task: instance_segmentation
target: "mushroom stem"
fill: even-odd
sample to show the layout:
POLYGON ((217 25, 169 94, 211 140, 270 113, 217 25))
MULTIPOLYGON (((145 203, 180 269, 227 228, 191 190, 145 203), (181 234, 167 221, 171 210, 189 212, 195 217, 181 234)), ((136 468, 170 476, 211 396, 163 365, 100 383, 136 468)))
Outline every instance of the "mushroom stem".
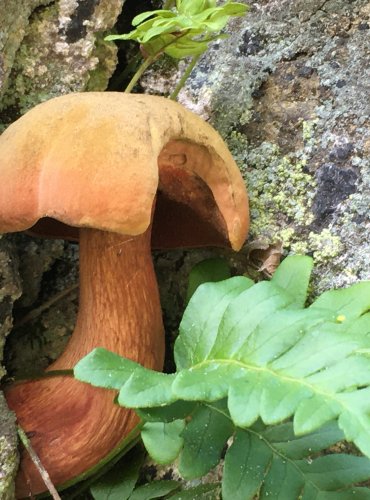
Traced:
MULTIPOLYGON (((147 367, 160 370, 163 364, 164 346, 163 328, 158 289, 150 252, 150 229, 140 236, 127 236, 91 229, 80 229, 80 304, 75 330, 65 350, 58 360, 50 366, 49 370, 70 369, 84 356, 96 347, 103 347, 140 363, 147 367)), ((92 387, 65 376, 24 382, 11 386, 5 394, 11 409, 15 411, 20 424, 27 433, 43 465, 48 472, 54 485, 62 484, 92 467, 108 454, 137 424, 135 413, 112 404, 114 392, 92 387)), ((17 499, 44 491, 45 487, 39 474, 29 457, 23 452, 16 487, 17 499)))

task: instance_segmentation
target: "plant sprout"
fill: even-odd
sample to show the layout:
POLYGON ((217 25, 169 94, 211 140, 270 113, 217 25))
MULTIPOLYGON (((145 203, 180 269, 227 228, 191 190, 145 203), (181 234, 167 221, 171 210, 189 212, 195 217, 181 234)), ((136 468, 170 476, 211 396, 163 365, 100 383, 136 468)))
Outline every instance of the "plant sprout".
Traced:
POLYGON ((134 75, 126 88, 124 92, 130 92, 147 68, 162 55, 166 54, 175 59, 192 58, 184 74, 170 97, 174 101, 200 57, 208 48, 210 43, 228 35, 219 33, 227 24, 231 17, 244 15, 248 9, 248 5, 229 1, 222 5, 217 5, 216 0, 177 0, 174 8, 169 8, 173 2, 167 2, 164 9, 149 11, 136 15, 131 24, 136 28, 128 34, 116 35, 109 35, 105 39, 109 41, 116 40, 134 40, 139 43, 144 60, 134 75))

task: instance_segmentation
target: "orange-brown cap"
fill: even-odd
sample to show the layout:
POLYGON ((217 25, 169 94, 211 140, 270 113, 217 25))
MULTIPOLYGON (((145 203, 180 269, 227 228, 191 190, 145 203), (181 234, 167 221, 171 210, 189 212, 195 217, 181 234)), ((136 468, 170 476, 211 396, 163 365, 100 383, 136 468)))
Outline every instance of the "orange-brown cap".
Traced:
POLYGON ((28 229, 45 217, 60 221, 51 232, 59 233, 58 226, 89 227, 130 235, 142 234, 150 224, 153 205, 157 193, 156 209, 154 218, 153 243, 155 247, 194 246, 208 244, 228 244, 238 250, 245 240, 249 223, 247 194, 241 174, 225 144, 217 132, 200 118, 177 103, 161 97, 108 92, 104 93, 77 93, 58 97, 37 106, 11 125, 0 138, 0 232, 13 232, 28 229))

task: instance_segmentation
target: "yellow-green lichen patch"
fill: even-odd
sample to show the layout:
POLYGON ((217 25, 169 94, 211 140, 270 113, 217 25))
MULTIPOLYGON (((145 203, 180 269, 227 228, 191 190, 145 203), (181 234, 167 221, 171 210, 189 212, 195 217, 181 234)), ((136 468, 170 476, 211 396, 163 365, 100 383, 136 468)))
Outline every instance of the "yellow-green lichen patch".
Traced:
POLYGON ((278 146, 266 142, 248 152, 243 163, 242 170, 246 179, 250 197, 251 217, 251 237, 267 237, 271 240, 278 239, 286 246, 294 240, 295 226, 309 226, 312 222, 313 216, 310 210, 315 191, 315 180, 306 170, 306 161, 303 154, 299 155, 294 154, 281 156, 278 146))
POLYGON ((302 128, 303 148, 288 154, 283 154, 276 143, 264 142, 258 146, 249 144, 245 136, 241 132, 232 131, 227 138, 228 143, 244 175, 249 193, 251 218, 250 239, 255 240, 263 239, 268 244, 281 243, 285 253, 310 254, 314 257, 316 264, 324 263, 340 254, 343 248, 340 237, 330 228, 319 229, 315 227, 312 207, 314 198, 317 192, 317 180, 310 170, 308 163, 317 141, 315 135, 316 121, 302 121, 302 128))
POLYGON ((327 228, 318 233, 310 232, 308 236, 308 246, 313 254, 316 263, 324 262, 329 260, 337 256, 344 249, 339 236, 332 234, 330 230, 327 228))

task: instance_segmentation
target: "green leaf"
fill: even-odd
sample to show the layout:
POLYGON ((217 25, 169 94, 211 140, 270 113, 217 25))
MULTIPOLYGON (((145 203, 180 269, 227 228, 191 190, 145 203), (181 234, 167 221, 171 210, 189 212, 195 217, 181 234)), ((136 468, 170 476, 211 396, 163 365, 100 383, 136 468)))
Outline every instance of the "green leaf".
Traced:
POLYGON ((146 484, 135 489, 135 490, 129 498, 129 500, 149 500, 162 497, 174 491, 180 487, 180 483, 176 481, 168 480, 162 480, 160 481, 154 481, 150 483, 146 484))
POLYGON ((308 480, 314 483, 319 488, 326 491, 334 491, 342 488, 350 484, 365 481, 370 477, 370 461, 366 458, 343 454, 333 454, 324 456, 317 458, 311 462, 306 460, 297 461, 296 464, 303 474, 305 474, 308 480))
POLYGON ((313 309, 317 308, 329 310, 333 312, 333 319, 341 323, 344 323, 360 317, 361 315, 370 310, 370 281, 365 281, 351 286, 345 289, 336 290, 332 290, 325 292, 309 307, 313 309))
POLYGON ((185 36, 182 38, 178 38, 175 42, 164 49, 164 52, 171 57, 179 59, 191 56, 200 55, 208 49, 209 41, 196 40, 192 40, 185 36))
POLYGON ((175 16, 175 15, 172 11, 159 9, 160 10, 147 11, 142 13, 138 15, 133 18, 132 23, 133 26, 137 26, 142 23, 149 18, 156 15, 160 16, 162 18, 170 18, 175 16))
POLYGON ((228 395, 228 406, 231 417, 235 425, 242 427, 249 427, 255 422, 256 422, 260 414, 260 408, 262 392, 262 378, 255 374, 253 374, 247 378, 235 381, 230 384, 228 395))
POLYGON ((236 496, 248 500, 258 493, 260 500, 280 500, 348 498, 369 498, 369 489, 352 485, 370 479, 369 458, 334 454, 319 456, 321 452, 343 438, 356 444, 366 456, 370 458, 370 282, 364 282, 345 289, 326 292, 307 308, 303 308, 311 264, 305 257, 287 257, 272 281, 255 284, 245 278, 233 278, 220 282, 201 285, 193 295, 184 314, 175 348, 177 372, 171 375, 160 374, 140 367, 131 361, 126 364, 113 355, 113 370, 103 355, 103 362, 87 364, 86 373, 82 370, 84 379, 103 386, 116 388, 123 383, 119 395, 119 403, 138 409, 140 414, 159 421, 152 446, 164 439, 157 437, 168 428, 160 423, 182 418, 185 428, 181 432, 174 423, 167 435, 175 442, 170 455, 174 456, 180 451, 180 472, 187 478, 200 477, 217 464, 227 441, 233 436, 233 443, 226 454, 223 487, 223 500, 236 496), (107 372, 113 382, 103 380, 107 372))
POLYGON ((311 258, 303 256, 292 256, 284 260, 276 270, 271 281, 276 285, 282 288, 294 298, 294 301, 297 307, 303 308, 306 300, 308 287, 313 265, 313 262, 311 258))
POLYGON ((170 423, 154 422, 147 422, 144 426, 141 434, 145 447, 152 458, 160 464, 168 464, 175 460, 179 454, 185 440, 180 436, 185 427, 185 422, 182 420, 176 420, 170 423))
POLYGON ((214 341, 216 337, 219 325, 226 309, 230 302, 242 292, 253 285, 253 281, 247 278, 241 277, 237 277, 218 283, 201 285, 194 294, 187 307, 180 325, 180 334, 175 344, 175 360, 178 369, 187 368, 206 358, 213 346, 214 341))
POLYGON ((205 406, 200 406, 193 414, 191 419, 183 433, 184 445, 180 458, 179 469, 181 474, 184 478, 189 479, 200 477, 205 474, 218 463, 227 440, 233 430, 233 426, 229 419, 221 413, 205 406))
POLYGON ((228 359, 233 358, 240 359, 239 351, 243 346, 248 345, 248 337, 253 334, 264 320, 276 311, 288 307, 292 302, 291 297, 278 287, 271 282, 260 282, 240 294, 235 299, 231 301, 226 310, 219 325, 217 336, 215 339, 214 345, 208 357, 210 359, 228 359))
POLYGON ((130 452, 124 459, 119 461, 112 469, 96 482, 92 485, 90 490, 94 500, 127 500, 130 496, 134 488, 139 476, 139 472, 144 458, 143 452, 136 449, 130 452))
POLYGON ((135 370, 127 381, 120 390, 118 398, 118 403, 123 406, 130 408, 145 408, 163 405, 167 405, 174 402, 176 398, 173 394, 171 388, 175 375, 169 375, 157 372, 152 370, 141 368, 141 371, 135 370))
POLYGON ((222 494, 224 499, 245 500, 256 495, 260 488, 261 484, 268 469, 273 455, 264 442, 252 434, 238 429, 235 435, 231 446, 226 453, 222 486, 222 494))
POLYGON ((155 10, 142 13, 134 18, 133 24, 137 28, 126 35, 112 35, 105 38, 107 40, 135 40, 143 45, 146 52, 152 56, 156 56, 164 52, 174 58, 180 58, 202 54, 207 49, 210 42, 219 37, 220 30, 224 28, 231 17, 244 15, 247 10, 246 5, 228 1, 224 6, 217 6, 214 1, 206 0, 187 0, 176 4, 176 8, 171 10, 155 10), (165 40, 164 36, 172 36, 165 40))
POLYGON ((330 422, 315 432, 301 436, 295 436, 293 429, 293 424, 290 422, 274 426, 269 427, 263 430, 264 439, 269 442, 273 443, 276 450, 284 456, 288 456, 292 459, 299 459, 303 457, 307 457, 333 445, 338 442, 344 440, 343 432, 339 429, 336 423, 330 422))
POLYGON ((181 2, 181 5, 178 10, 188 16, 192 16, 195 15, 204 10, 208 7, 209 3, 207 0, 185 0, 181 2))
POLYGON ((150 422, 171 422, 178 419, 183 419, 188 416, 193 412, 196 407, 196 403, 185 401, 179 400, 175 402, 166 406, 146 408, 140 409, 136 409, 136 411, 141 418, 145 421, 150 422))
POLYGON ((254 427, 249 430, 238 430, 226 455, 222 488, 223 500, 252 500, 258 492, 261 500, 297 500, 297 498, 315 499, 338 498, 330 494, 335 491, 339 498, 369 498, 370 490, 365 488, 352 488, 353 483, 367 480, 370 476, 370 462, 367 458, 341 454, 332 454, 315 458, 314 454, 336 443, 342 436, 335 423, 330 423, 315 433, 301 438, 295 436, 291 422, 266 429, 254 427))
MULTIPOLYGON (((351 499, 360 500, 370 500, 370 490, 367 488, 355 487, 351 487, 351 488, 341 492, 320 492, 318 495, 314 496, 315 500, 353 500, 351 499)), ((304 496, 301 500, 306 500, 310 497, 304 496)), ((313 498, 312 496, 309 498, 313 498)))
POLYGON ((214 500, 219 498, 219 491, 220 487, 218 483, 207 483, 209 484, 204 484, 178 492, 168 497, 167 496, 168 500, 214 500))
POLYGON ((193 294, 200 285, 209 282, 218 282, 230 278, 230 268, 227 262, 221 258, 211 258, 202 261, 193 267, 189 275, 187 293, 186 302, 188 303, 193 294))
POLYGON ((130 377, 136 369, 142 370, 141 365, 122 357, 103 348, 96 348, 78 362, 74 368, 74 374, 75 378, 81 381, 90 383, 95 386, 119 390, 130 377))
POLYGON ((172 389, 175 395, 179 398, 186 400, 205 401, 210 402, 218 400, 227 396, 229 386, 232 381, 241 379, 247 372, 244 368, 237 365, 225 364, 215 361, 215 362, 195 367, 188 370, 182 370, 176 377, 173 384, 172 389))

